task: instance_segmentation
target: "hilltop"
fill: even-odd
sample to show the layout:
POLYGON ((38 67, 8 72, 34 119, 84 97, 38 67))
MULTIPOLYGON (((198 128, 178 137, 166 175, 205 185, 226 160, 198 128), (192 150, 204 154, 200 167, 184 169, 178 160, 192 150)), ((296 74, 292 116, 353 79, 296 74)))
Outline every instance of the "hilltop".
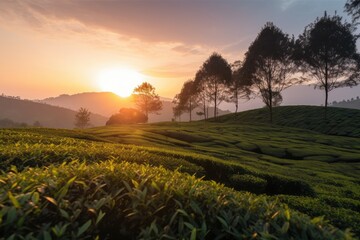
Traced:
MULTIPOLYGON (((274 119, 273 124, 282 126, 305 129, 314 131, 326 134, 335 135, 356 137, 360 137, 360 110, 330 107, 328 108, 327 119, 324 119, 324 107, 314 106, 281 106, 273 108, 274 119)), ((211 121, 222 123, 243 124, 243 123, 262 124, 269 124, 269 114, 266 108, 252 110, 230 114, 218 117, 216 120, 212 119, 211 121)))
MULTIPOLYGON (((74 110, 78 110, 80 107, 84 107, 88 109, 93 113, 97 113, 104 116, 110 117, 111 115, 119 112, 120 108, 136 107, 133 102, 131 97, 125 98, 119 96, 111 92, 89 92, 87 93, 81 93, 72 95, 68 95, 64 94, 57 97, 48 98, 41 100, 42 102, 56 106, 60 106, 74 110)), ((173 107, 175 106, 170 99, 162 97, 163 109, 157 114, 149 114, 149 122, 151 123, 156 122, 171 121, 173 117, 173 107)), ((188 121, 189 117, 189 114, 185 113, 181 117, 181 121, 188 121)), ((203 119, 195 114, 196 110, 194 110, 192 115, 193 120, 198 120, 203 119)), ((230 114, 230 111, 224 111, 220 109, 218 115, 230 114)), ((209 116, 211 117, 213 113, 213 108, 209 108, 209 116)))
MULTIPOLYGON (((42 103, 35 102, 28 100, 23 100, 15 98, 0 96, 0 119, 8 119, 17 122, 25 123, 32 126, 37 121, 41 126, 45 127, 56 128, 75 128, 74 124, 76 111, 68 109, 62 107, 58 107, 42 103)), ((90 123, 94 126, 104 126, 108 119, 100 115, 96 114, 91 114, 90 119, 90 123)))

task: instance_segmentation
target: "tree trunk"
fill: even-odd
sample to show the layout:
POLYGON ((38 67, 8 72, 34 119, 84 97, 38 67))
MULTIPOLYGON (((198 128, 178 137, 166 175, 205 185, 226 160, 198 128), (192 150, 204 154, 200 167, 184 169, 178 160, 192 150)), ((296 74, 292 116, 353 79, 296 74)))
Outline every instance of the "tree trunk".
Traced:
POLYGON ((328 65, 326 61, 325 68, 325 88, 324 86, 325 92, 325 112, 324 117, 326 121, 327 118, 327 114, 328 98, 328 89, 329 91, 328 86, 328 65))
POLYGON ((214 99, 214 118, 216 118, 216 114, 217 102, 217 89, 215 90, 214 99))
POLYGON ((273 123, 273 113, 272 109, 273 111, 272 106, 272 92, 270 89, 269 95, 270 101, 269 105, 270 115, 270 123, 273 123))
POLYGON ((190 123, 192 120, 192 106, 191 99, 190 97, 189 105, 190 109, 189 107, 189 113, 190 123))
POLYGON ((207 119, 206 110, 206 105, 205 100, 204 98, 204 103, 203 107, 204 117, 205 121, 207 119))

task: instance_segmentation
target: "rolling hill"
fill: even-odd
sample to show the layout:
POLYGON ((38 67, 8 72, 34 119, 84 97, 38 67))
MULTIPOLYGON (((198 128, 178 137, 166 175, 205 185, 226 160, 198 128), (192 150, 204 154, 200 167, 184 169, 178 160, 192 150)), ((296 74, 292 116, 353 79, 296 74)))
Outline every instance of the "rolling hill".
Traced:
MULTIPOLYGON (((0 96, 0 119, 9 119, 16 122, 23 122, 29 125, 33 125, 35 122, 39 122, 43 127, 60 128, 74 128, 74 123, 76 111, 68 109, 61 107, 57 107, 50 105, 42 103, 35 102, 27 100, 23 100, 9 97, 0 96)), ((92 126, 104 126, 107 118, 97 114, 91 114, 90 118, 90 122, 92 126)))
MULTIPOLYGON (((61 95, 57 97, 54 97, 41 100, 43 102, 51 105, 64 107, 69 109, 76 110, 82 107, 88 108, 91 112, 110 117, 113 114, 117 113, 121 108, 126 107, 136 107, 132 101, 131 97, 127 98, 123 98, 113 93, 109 92, 93 92, 91 93, 81 93, 73 95, 61 95)), ((171 121, 173 117, 173 107, 175 106, 170 99, 162 98, 163 108, 158 114, 149 114, 149 123, 156 122, 171 121)), ((181 117, 181 121, 188 121, 189 117, 189 114, 185 113, 181 117)), ((193 110, 193 120, 199 120, 202 118, 195 114, 196 110, 193 110)), ((230 111, 219 110, 219 115, 229 114, 230 111)), ((209 108, 210 118, 213 112, 213 108, 209 108)))
MULTIPOLYGON (((93 128, 82 130, 59 130, 39 128, 0 130, 0 157, 1 163, 0 184, 0 203, 4 208, 0 231, 8 238, 15 232, 21 236, 32 234, 36 236, 92 238, 109 239, 119 238, 154 239, 168 238, 179 239, 214 239, 220 237, 227 239, 356 239, 360 234, 360 138, 325 134, 306 129, 310 126, 297 125, 296 117, 313 116, 312 121, 322 120, 319 108, 301 106, 289 108, 285 107, 276 108, 286 119, 276 119, 274 124, 268 124, 266 112, 261 109, 220 117, 216 121, 200 121, 189 123, 170 122, 150 124, 138 124, 93 128)), ((331 116, 350 123, 356 114, 349 114, 348 109, 338 109, 331 116)), ((342 131, 345 126, 339 125, 337 130, 342 131)), ((353 131, 358 128, 354 122, 353 131)))
MULTIPOLYGON (((274 118, 273 122, 275 125, 298 128, 315 131, 326 134, 357 137, 360 137, 360 111, 355 109, 350 109, 330 107, 328 108, 327 119, 324 119, 324 107, 314 106, 281 106, 273 109, 274 118)), ((269 111, 265 108, 252 110, 221 116, 216 119, 210 120, 221 123, 231 123, 235 124, 252 123, 269 124, 269 111)))

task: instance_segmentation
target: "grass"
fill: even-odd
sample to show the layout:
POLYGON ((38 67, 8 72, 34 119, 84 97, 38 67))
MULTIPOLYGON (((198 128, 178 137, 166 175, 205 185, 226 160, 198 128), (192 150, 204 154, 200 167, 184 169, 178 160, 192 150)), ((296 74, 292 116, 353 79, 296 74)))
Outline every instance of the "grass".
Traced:
POLYGON ((28 129, 0 130, 0 156, 2 173, 0 178, 2 203, 0 233, 14 233, 13 227, 19 227, 19 234, 29 233, 29 224, 34 224, 39 228, 31 234, 35 237, 43 238, 49 233, 54 239, 62 228, 67 228, 63 236, 76 238, 81 228, 89 227, 77 238, 110 237, 136 233, 137 238, 156 239, 169 235, 174 238, 190 238, 195 234, 198 239, 220 236, 224 238, 249 238, 255 234, 259 238, 270 238, 270 233, 279 238, 305 238, 301 234, 314 239, 324 238, 345 239, 350 234, 331 229, 319 216, 323 216, 333 225, 341 229, 351 228, 355 235, 360 235, 360 138, 320 134, 309 130, 259 123, 240 123, 222 119, 223 122, 166 123, 93 128, 82 131, 43 129, 28 129), (132 204, 145 187, 149 194, 160 201, 161 197, 169 194, 183 206, 156 202, 154 209, 140 200, 138 211, 150 215, 143 221, 138 218, 125 217, 137 208, 132 204), (70 180, 64 199, 67 212, 79 212, 74 221, 67 221, 60 213, 58 195, 70 180), (214 201, 217 191, 230 198, 236 206, 230 210, 218 202, 214 210, 209 210, 207 203, 214 201), (28 204, 34 193, 38 192, 41 204, 38 210, 32 209, 27 215, 25 208, 15 206, 12 196, 21 204, 28 204), (133 198, 121 198, 120 202, 127 201, 128 205, 116 205, 116 199, 124 194, 115 195, 116 191, 122 189, 128 193, 139 186, 145 175, 152 181, 143 183, 142 188, 134 191, 133 198), (250 214, 254 219, 245 224, 235 217, 246 217, 245 210, 253 200, 254 211, 250 214), (151 182, 162 185, 168 179, 169 183, 175 180, 171 177, 178 178, 171 187, 170 194, 162 188, 156 192, 151 182), (124 229, 95 223, 96 219, 104 213, 105 222, 118 222, 124 229), (95 213, 90 214, 85 210, 106 196, 108 203, 94 209, 95 213), (92 193, 90 189, 83 191, 81 186, 92 186, 93 182, 104 186, 92 193), (44 212, 51 211, 50 218, 55 220, 48 227, 44 221, 44 212), (182 224, 173 219, 175 225, 167 226, 174 214, 183 216, 182 224), (274 223, 266 214, 278 212, 282 217, 274 223), (152 218, 150 213, 164 205, 167 210, 152 218), (37 190, 38 182, 52 190, 44 193, 37 190), (110 165, 119 170, 115 175, 107 170, 110 165), (198 205, 203 215, 196 213, 192 200, 198 205), (15 224, 3 224, 10 219, 21 222, 15 224), (80 195, 84 200, 80 204, 75 201, 80 195), (297 211, 304 213, 315 219, 311 220, 297 211), (147 173, 142 177, 136 175, 142 171, 147 173), (51 204, 51 199, 55 199, 58 205, 51 204), (287 211, 291 212, 290 219, 286 218, 287 211), (320 232, 319 225, 325 226, 320 232), (193 192, 201 192, 195 197, 193 192), (75 175, 77 180, 70 181, 75 175), (197 184, 205 187, 198 189, 197 184), (285 203, 292 209, 287 210, 285 203), (109 184, 108 178, 114 180, 109 184), (113 210, 115 205, 119 212, 113 210), (182 215, 183 210, 188 216, 182 215))

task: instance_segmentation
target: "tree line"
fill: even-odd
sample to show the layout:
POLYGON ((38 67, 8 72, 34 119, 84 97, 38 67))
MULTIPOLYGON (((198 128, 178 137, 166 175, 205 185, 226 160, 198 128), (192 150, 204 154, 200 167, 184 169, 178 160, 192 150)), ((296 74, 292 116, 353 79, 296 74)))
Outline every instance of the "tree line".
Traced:
POLYGON ((248 49, 243 61, 236 61, 230 65, 219 53, 213 53, 202 65, 196 73, 194 78, 185 82, 180 92, 174 98, 175 107, 173 108, 174 116, 178 118, 183 112, 188 112, 192 121, 192 112, 196 107, 202 110, 196 114, 203 115, 206 120, 208 116, 207 110, 210 106, 214 107, 214 115, 216 119, 218 106, 224 101, 235 103, 235 112, 238 112, 239 99, 249 99, 253 97, 260 97, 268 109, 271 123, 273 118, 273 107, 280 105, 283 99, 281 94, 283 90, 296 84, 311 83, 325 92, 324 116, 326 119, 329 92, 336 88, 358 85, 360 74, 360 56, 356 48, 356 42, 358 37, 355 32, 360 9, 360 0, 350 0, 346 3, 345 10, 353 16, 353 23, 346 23, 339 15, 330 16, 325 12, 324 16, 307 25, 297 39, 285 33, 271 22, 266 23, 248 49))

